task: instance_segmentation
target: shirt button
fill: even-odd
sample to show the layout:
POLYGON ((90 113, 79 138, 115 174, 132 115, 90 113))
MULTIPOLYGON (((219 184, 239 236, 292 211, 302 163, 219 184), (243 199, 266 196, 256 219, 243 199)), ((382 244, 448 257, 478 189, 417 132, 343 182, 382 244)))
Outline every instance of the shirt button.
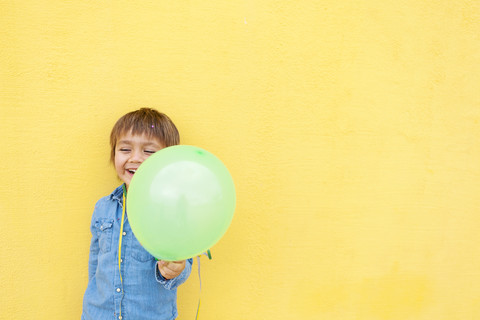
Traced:
POLYGON ((122 290, 119 288, 117 288, 116 291, 119 292, 122 290))
POLYGON ((121 314, 118 318, 119 320, 123 319, 122 318, 121 314))
POLYGON ((123 232, 123 236, 127 235, 126 234, 126 232, 123 232))
POLYGON ((120 262, 123 263, 123 259, 121 259, 120 262))

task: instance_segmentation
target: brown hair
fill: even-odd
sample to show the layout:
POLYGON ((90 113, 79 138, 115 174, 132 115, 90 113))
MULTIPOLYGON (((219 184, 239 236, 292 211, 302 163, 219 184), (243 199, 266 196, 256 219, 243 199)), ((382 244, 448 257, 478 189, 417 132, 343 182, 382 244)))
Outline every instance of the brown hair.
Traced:
POLYGON ((130 131, 132 135, 140 135, 144 134, 151 138, 152 137, 159 139, 163 144, 165 148, 174 145, 178 145, 180 141, 179 133, 175 125, 168 116, 151 108, 141 108, 141 109, 127 113, 118 120, 112 129, 110 137, 111 153, 110 159, 113 164, 115 157, 115 150, 117 141, 120 136, 130 131))

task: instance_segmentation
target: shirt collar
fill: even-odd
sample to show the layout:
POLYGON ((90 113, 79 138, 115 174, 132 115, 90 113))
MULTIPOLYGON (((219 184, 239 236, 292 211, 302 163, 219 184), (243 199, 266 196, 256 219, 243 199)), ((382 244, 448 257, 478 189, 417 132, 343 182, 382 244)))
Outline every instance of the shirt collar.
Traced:
POLYGON ((109 196, 111 200, 116 200, 122 203, 123 199, 123 185, 121 185, 115 189, 109 196))

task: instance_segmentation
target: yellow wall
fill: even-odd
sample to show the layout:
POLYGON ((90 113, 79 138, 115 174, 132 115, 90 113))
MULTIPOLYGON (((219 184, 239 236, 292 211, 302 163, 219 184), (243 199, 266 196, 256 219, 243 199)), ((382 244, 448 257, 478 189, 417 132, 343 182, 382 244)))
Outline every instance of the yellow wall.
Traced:
MULTIPOLYGON (((201 319, 335 319, 426 319, 480 319, 480 7, 477 1, 336 1, 1 1, 0 6, 0 109, 1 113, 0 256, 0 319, 79 319, 86 284, 90 218, 95 201, 119 184, 108 162, 108 134, 115 120, 128 111, 143 106, 155 107, 170 115, 181 130, 183 143, 201 146, 219 156, 230 169, 237 186, 238 204, 234 221, 224 238, 213 248, 214 260, 202 264, 203 285, 201 319)), ((194 319, 198 295, 198 278, 195 271, 179 293, 180 320, 194 319)))

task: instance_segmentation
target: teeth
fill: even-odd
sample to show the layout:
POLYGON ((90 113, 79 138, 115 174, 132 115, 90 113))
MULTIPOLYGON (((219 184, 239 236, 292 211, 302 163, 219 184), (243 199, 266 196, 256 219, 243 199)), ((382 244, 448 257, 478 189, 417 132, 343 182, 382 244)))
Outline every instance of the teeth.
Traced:
POLYGON ((129 169, 127 170, 131 173, 135 173, 136 171, 136 169, 129 169))

